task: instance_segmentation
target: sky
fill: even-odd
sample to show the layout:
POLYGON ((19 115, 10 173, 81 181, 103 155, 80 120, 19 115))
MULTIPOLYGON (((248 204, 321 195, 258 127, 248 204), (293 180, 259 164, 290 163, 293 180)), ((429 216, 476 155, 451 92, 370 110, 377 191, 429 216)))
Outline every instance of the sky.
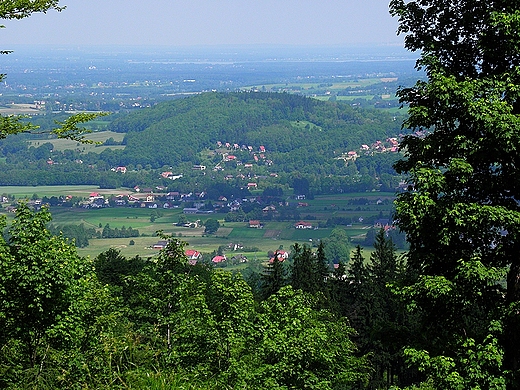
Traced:
POLYGON ((63 0, 59 3, 68 7, 62 12, 51 11, 46 14, 36 14, 24 20, 2 21, 7 28, 0 30, 0 41, 4 50, 10 45, 24 44, 83 45, 156 45, 179 46, 236 45, 318 45, 322 46, 343 45, 403 45, 403 38, 396 35, 397 22, 388 12, 388 0, 146 0, 63 0))

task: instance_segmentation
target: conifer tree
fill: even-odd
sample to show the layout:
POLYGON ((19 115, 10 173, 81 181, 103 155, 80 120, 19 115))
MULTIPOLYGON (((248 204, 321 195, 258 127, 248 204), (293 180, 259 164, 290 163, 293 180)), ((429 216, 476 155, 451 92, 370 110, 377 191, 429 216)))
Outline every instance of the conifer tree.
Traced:
POLYGON ((287 273, 283 263, 283 259, 278 251, 275 251, 273 258, 269 262, 265 270, 261 275, 261 296, 264 300, 268 298, 272 295, 279 291, 282 287, 286 285, 287 281, 287 273))
POLYGON ((293 262, 291 269, 291 278, 290 276, 291 286, 295 289, 299 289, 312 294, 319 292, 326 293, 327 285, 327 279, 330 274, 327 260, 325 256, 324 245, 320 244, 317 253, 313 253, 310 247, 306 245, 301 246, 296 243, 293 247, 293 252, 292 256, 293 262))

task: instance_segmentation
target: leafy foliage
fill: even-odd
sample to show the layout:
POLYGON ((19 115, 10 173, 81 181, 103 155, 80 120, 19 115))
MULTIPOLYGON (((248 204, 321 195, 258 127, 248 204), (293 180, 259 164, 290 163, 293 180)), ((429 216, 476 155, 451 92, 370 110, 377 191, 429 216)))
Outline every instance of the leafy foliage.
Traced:
POLYGON ((513 314, 512 307, 516 307, 520 298, 517 292, 520 266, 518 255, 519 220, 518 151, 520 144, 518 129, 520 123, 519 68, 518 3, 503 1, 479 2, 467 1, 411 1, 393 0, 390 5, 392 13, 399 17, 399 31, 406 34, 405 43, 410 50, 422 50, 417 65, 426 71, 429 80, 417 82, 414 87, 400 89, 398 96, 411 107, 405 125, 417 131, 415 135, 406 137, 402 145, 406 158, 396 164, 397 171, 410 174, 409 190, 399 196, 396 207, 398 225, 407 234, 410 245, 408 264, 417 279, 401 291, 421 314, 424 339, 417 343, 418 350, 428 352, 415 354, 414 362, 439 368, 440 376, 460 375, 459 387, 493 386, 480 380, 484 377, 492 378, 495 388, 504 388, 504 375, 508 370, 513 376, 507 388, 518 388, 517 372, 520 362, 518 330, 518 314, 513 314), (489 330, 498 320, 505 326, 492 356, 505 355, 491 367, 477 360, 460 359, 462 347, 468 352, 490 345, 489 330), (505 270, 507 285, 504 291, 501 283, 505 270))

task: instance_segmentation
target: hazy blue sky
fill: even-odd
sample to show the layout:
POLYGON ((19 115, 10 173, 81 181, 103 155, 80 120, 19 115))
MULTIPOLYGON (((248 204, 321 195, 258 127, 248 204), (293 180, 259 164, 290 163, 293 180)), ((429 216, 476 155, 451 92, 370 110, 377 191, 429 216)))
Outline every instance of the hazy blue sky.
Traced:
POLYGON ((146 0, 61 0, 68 8, 61 13, 51 12, 46 15, 34 15, 27 19, 19 21, 5 21, 6 29, 0 30, 0 41, 4 50, 11 44, 58 44, 68 45, 127 44, 188 45, 253 44, 328 45, 376 44, 402 44, 403 38, 396 36, 397 21, 388 14, 388 0, 146 0))

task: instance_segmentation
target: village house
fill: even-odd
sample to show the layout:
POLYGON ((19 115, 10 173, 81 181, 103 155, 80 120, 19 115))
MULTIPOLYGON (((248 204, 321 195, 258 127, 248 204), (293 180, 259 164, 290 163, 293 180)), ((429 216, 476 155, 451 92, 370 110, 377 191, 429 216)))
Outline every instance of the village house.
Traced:
POLYGON ((221 256, 217 255, 218 256, 213 257, 212 262, 216 264, 226 261, 227 259, 225 255, 221 256))
POLYGON ((127 202, 125 198, 127 196, 123 195, 119 195, 115 197, 113 201, 115 206, 124 206, 128 203, 127 202))
POLYGON ((100 208, 104 207, 108 205, 108 199, 105 199, 104 196, 96 192, 94 192, 89 195, 89 202, 86 207, 95 208, 100 208))
POLYGON ((268 205, 270 206, 267 206, 262 209, 263 213, 275 212, 276 211, 276 207, 272 205, 268 205))
POLYGON ((312 224, 308 222, 301 221, 296 223, 295 222, 294 227, 297 229, 312 229, 312 224))
POLYGON ((201 252, 195 250, 189 249, 187 250, 185 250, 185 255, 189 261, 193 261, 194 260, 195 262, 201 258, 202 256, 201 252))
POLYGON ((249 223, 249 227, 252 228, 261 228, 262 226, 259 220, 250 220, 249 223))
POLYGON ((279 249, 280 250, 276 250, 273 255, 269 260, 270 263, 273 263, 275 260, 276 259, 281 262, 282 262, 288 259, 289 257, 289 252, 279 249))
POLYGON ((169 200, 176 200, 180 199, 180 193, 176 191, 172 191, 174 192, 170 192, 166 195, 166 199, 169 200))
POLYGON ((181 174, 175 175, 173 172, 169 171, 164 171, 166 172, 162 172, 161 175, 162 177, 171 180, 176 180, 183 177, 183 175, 181 174))
POLYGON ((392 221, 389 219, 377 219, 374 223, 374 228, 376 228, 381 229, 381 228, 385 229, 385 231, 391 228, 392 226, 392 221))
POLYGON ((152 246, 152 249, 161 250, 165 248, 167 246, 168 242, 165 240, 161 240, 152 246))

